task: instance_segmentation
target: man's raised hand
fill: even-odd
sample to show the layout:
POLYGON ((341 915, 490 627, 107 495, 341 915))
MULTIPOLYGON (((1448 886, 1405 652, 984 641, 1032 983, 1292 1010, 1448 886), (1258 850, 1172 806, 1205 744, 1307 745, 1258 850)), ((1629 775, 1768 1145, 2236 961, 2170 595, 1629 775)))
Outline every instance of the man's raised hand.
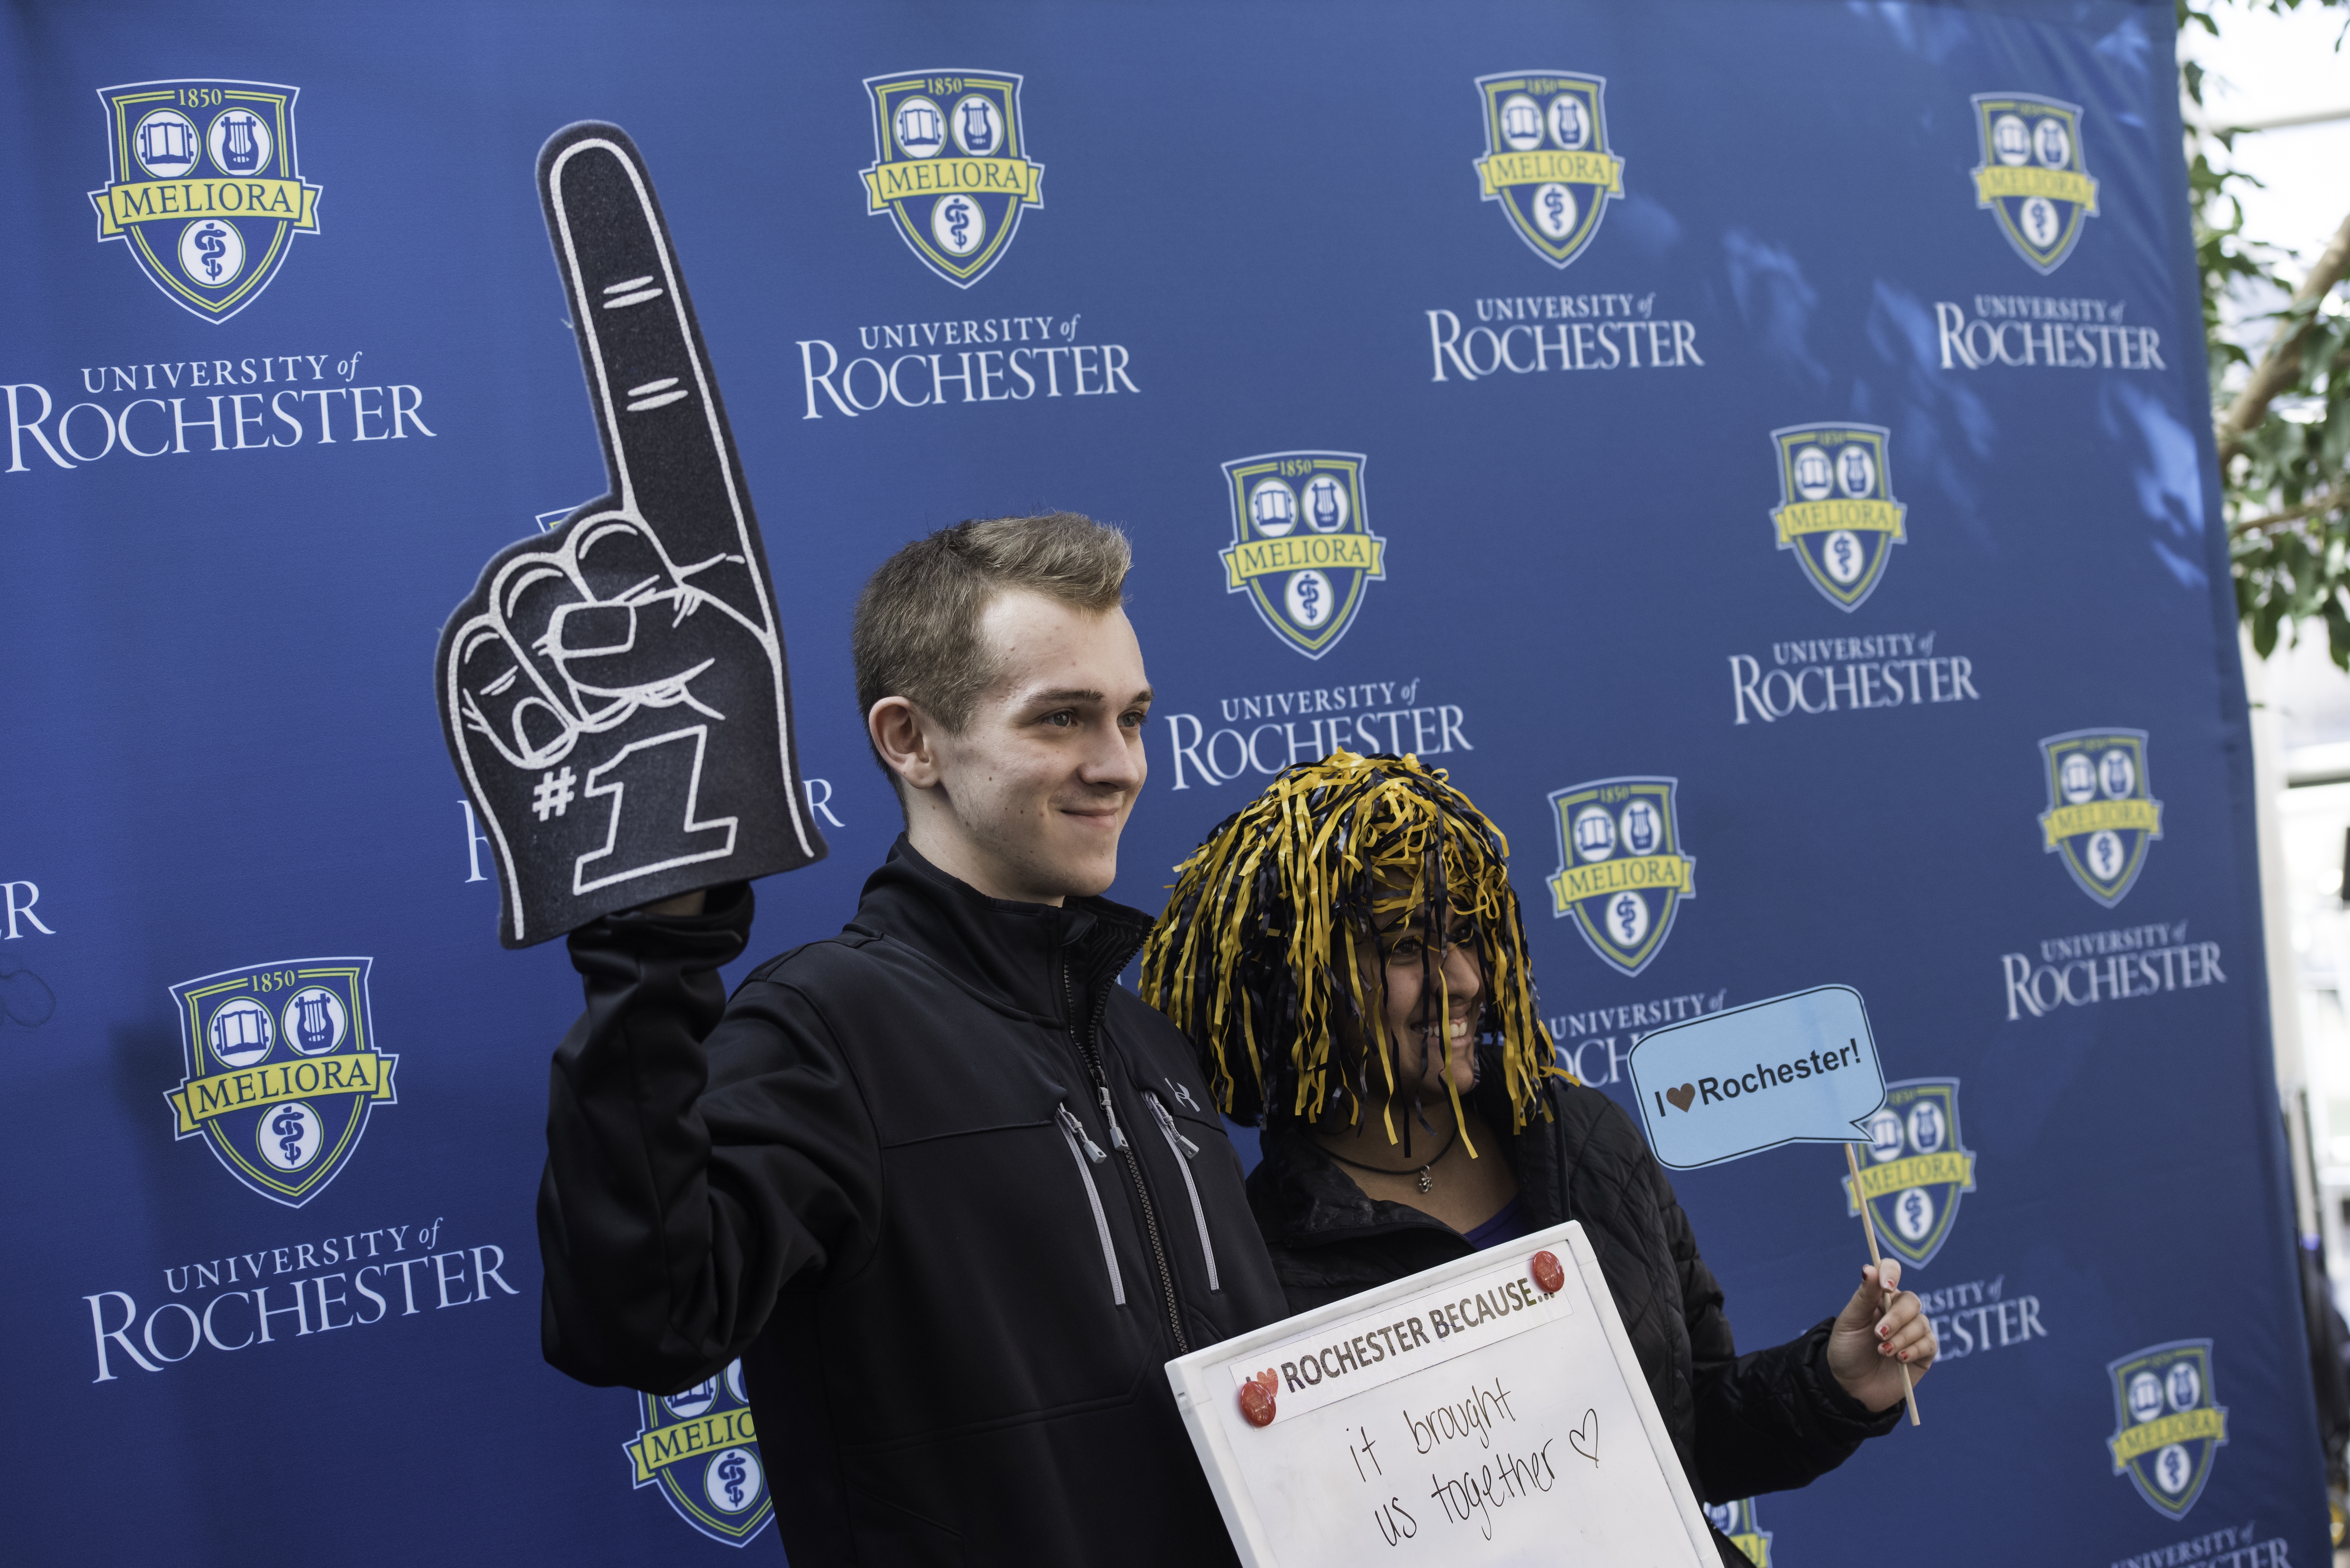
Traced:
POLYGON ((515 948, 554 938, 608 912, 807 864, 826 853, 800 787, 784 655, 760 536, 714 380, 651 184, 634 145, 618 127, 590 122, 566 127, 543 148, 537 167, 543 210, 566 286, 610 488, 553 532, 497 555, 442 630, 437 687, 445 739, 492 845, 501 880, 501 940, 515 948))

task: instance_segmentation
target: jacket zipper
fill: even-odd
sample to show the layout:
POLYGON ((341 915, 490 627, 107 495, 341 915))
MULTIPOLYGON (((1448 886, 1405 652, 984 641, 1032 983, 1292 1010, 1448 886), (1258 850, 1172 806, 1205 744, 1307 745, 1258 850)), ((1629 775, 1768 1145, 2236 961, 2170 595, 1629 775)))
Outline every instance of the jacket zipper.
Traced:
POLYGON ((1142 1092, 1171 1150, 1177 1157, 1177 1168, 1181 1174, 1192 1209, 1206 1268, 1209 1291, 1213 1293, 1221 1290, 1211 1241, 1196 1185, 1189 1168, 1189 1161, 1199 1154, 1201 1147, 1177 1130, 1170 1114, 1153 1091, 1142 1092))
POLYGON ((1099 1026, 1109 1001, 1107 986, 1097 999, 1087 1031, 1081 1034, 1075 1026, 1073 986, 1066 956, 1062 961, 1065 1014, 1071 1019, 1070 1033, 1094 1084, 1112 1139, 1113 1147, 1120 1152, 1143 1219, 1146 1232, 1160 1282, 1172 1337, 1179 1354, 1189 1353, 1190 1345, 1181 1322, 1180 1303, 1161 1233, 1137 1156, 1118 1127, 1097 1042, 1099 1026))
POLYGON ((1088 1163, 1102 1162, 1107 1156, 1090 1137, 1065 1102, 1058 1108, 1057 1118, 1086 1189, 1110 1283, 1115 1305, 1123 1306, 1127 1301, 1106 1213, 1088 1163))

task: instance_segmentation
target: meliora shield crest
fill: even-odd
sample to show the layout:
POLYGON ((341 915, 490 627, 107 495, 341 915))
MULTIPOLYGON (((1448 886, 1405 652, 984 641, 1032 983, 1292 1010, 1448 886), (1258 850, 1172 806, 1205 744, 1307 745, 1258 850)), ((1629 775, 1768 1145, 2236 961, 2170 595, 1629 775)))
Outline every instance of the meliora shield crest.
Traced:
POLYGON ((874 119, 876 161, 861 174, 868 195, 868 215, 891 215, 906 244, 940 276, 965 288, 985 275, 1010 248, 1024 210, 1041 206, 1042 165, 1028 159, 1019 99, 1024 78, 1014 73, 931 71, 866 78, 874 119))
POLYGON ((1361 453, 1292 451, 1235 460, 1222 464, 1232 516, 1232 545, 1219 552, 1231 594, 1247 594, 1269 630, 1307 658, 1318 659, 1342 639, 1361 607, 1369 583, 1384 580, 1384 540, 1367 528, 1363 474, 1367 460, 1361 453))
POLYGON ((766 1526, 773 1515, 772 1493, 756 1439, 755 1428, 738 1359, 720 1375, 675 1395, 636 1394, 639 1432, 623 1446, 631 1464, 635 1489, 657 1486, 681 1520, 708 1538, 729 1545, 744 1546, 766 1526))
POLYGON ((2161 803, 2150 797, 2147 732, 2121 728, 2074 732, 2041 740, 2050 808, 2040 815, 2045 852, 2061 854, 2073 878, 2085 893, 2110 909, 2129 892, 2143 867, 2149 841, 2162 837, 2161 803))
POLYGON ((1794 552, 1806 576, 1829 601, 1847 612, 1858 608, 1883 577, 1891 545, 1906 542, 1906 507, 1891 496, 1889 472, 1889 429, 1852 423, 1814 423, 1778 429, 1770 433, 1778 460, 1783 502, 1772 511, 1778 549, 1794 552))
POLYGON ((2080 106, 2033 94, 1976 94, 1972 96, 1982 161, 1972 172, 1979 207, 1991 209, 2011 244, 2039 274, 2050 274, 2068 257, 2078 240, 2085 216, 2097 214, 2097 182, 2085 172, 2083 162, 2080 106))
POLYGON ((285 961, 227 971, 171 987, 182 1038, 185 1077, 166 1097, 174 1113, 176 1139, 202 1137, 227 1170, 253 1191, 290 1207, 300 1207, 317 1195, 345 1167, 363 1137, 373 1106, 396 1103, 393 1077, 398 1059, 376 1047, 367 982, 372 961, 369 957, 285 961))
POLYGON ((2175 1341, 2148 1347, 2107 1365, 2116 1407, 2116 1431, 2108 1441, 2116 1475, 2126 1474, 2140 1496, 2158 1511, 2173 1520, 2185 1518, 2209 1480, 2217 1449, 2227 1444, 2226 1408, 2217 1405, 2212 1372, 2212 1340, 2206 1338, 2175 1341))
POLYGON ((285 263, 296 234, 317 234, 318 187, 302 179, 296 154, 294 87, 236 80, 188 78, 139 83, 99 89, 109 130, 109 183, 88 194, 99 214, 99 240, 124 242, 148 276, 165 295, 202 320, 224 322, 257 298, 285 263))
POLYGON ((1521 239, 1556 268, 1570 265, 1594 240, 1610 202, 1621 197, 1623 160, 1609 151, 1604 108, 1606 78, 1570 72, 1512 72, 1476 78, 1485 124, 1486 153, 1474 161, 1484 201, 1500 203, 1521 239))
POLYGON ((1861 1201, 1868 1202, 1879 1240, 1908 1263, 1922 1267, 1931 1262, 1950 1235, 1962 1194, 1975 1190, 1973 1152, 1963 1147, 1960 1134, 1957 1078, 1925 1078, 1887 1084, 1886 1104, 1868 1120, 1868 1158, 1863 1163, 1857 1194, 1849 1177, 1845 1179, 1849 1212, 1857 1217, 1861 1201))
POLYGON ((1753 1500, 1747 1499, 1728 1503, 1705 1505, 1705 1512, 1710 1521, 1758 1568, 1771 1568, 1771 1543, 1773 1532, 1761 1530, 1756 1520, 1753 1500))
POLYGON ((1586 942, 1602 960, 1628 977, 1638 974, 1661 950, 1681 902, 1693 897, 1693 858, 1682 851, 1676 808, 1676 778, 1627 776, 1593 781, 1551 793, 1560 844, 1560 867, 1550 879, 1555 918, 1573 918, 1586 942))

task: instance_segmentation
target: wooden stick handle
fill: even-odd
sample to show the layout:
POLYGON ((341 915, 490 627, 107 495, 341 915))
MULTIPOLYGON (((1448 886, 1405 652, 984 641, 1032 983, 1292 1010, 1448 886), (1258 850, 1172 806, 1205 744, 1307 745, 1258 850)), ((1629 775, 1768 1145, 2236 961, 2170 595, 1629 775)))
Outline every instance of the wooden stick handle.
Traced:
MULTIPOLYGON (((1853 1145, 1847 1141, 1844 1146, 1852 1179, 1854 1199, 1861 1213, 1873 1264, 1877 1266, 1883 1306, 1890 1307, 1894 1293, 1883 1288, 1882 1258, 1874 1228, 1872 1213, 1861 1185, 1861 1173, 1853 1145)), ((1914 1427, 1921 1424, 1909 1367, 1906 1361, 1900 1363, 1909 1424, 1914 1427)))

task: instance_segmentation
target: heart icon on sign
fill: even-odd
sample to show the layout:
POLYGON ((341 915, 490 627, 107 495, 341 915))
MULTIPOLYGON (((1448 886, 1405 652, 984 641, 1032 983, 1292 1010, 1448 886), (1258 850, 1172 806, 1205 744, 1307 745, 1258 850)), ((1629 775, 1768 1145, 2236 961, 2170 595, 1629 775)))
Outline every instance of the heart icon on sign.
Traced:
POLYGON ((1679 1087, 1665 1091, 1665 1098, 1677 1108, 1685 1112, 1689 1110, 1696 1096, 1696 1087, 1694 1084, 1685 1084, 1679 1087))
POLYGON ((1597 1424, 1596 1408, 1587 1408, 1581 1425, 1567 1433, 1569 1444, 1580 1454, 1597 1466, 1596 1441, 1597 1424))

